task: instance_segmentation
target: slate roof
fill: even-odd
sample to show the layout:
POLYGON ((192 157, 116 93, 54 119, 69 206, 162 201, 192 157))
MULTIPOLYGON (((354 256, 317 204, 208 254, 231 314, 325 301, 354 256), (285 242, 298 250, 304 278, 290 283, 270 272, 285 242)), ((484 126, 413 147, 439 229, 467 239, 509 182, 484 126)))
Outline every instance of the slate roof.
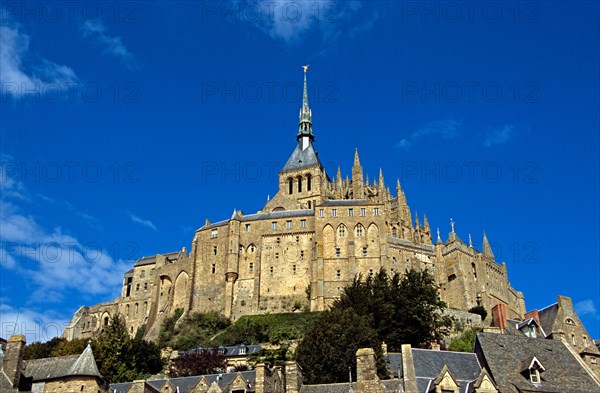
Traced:
POLYGON ((541 338, 531 338, 515 335, 507 335, 488 333, 478 333, 476 339, 475 352, 482 355, 487 366, 500 391, 504 393, 535 392, 588 393, 600 393, 600 386, 593 380, 566 346, 560 341, 541 338), (540 374, 542 381, 538 387, 534 386, 527 375, 520 372, 522 363, 534 355, 545 368, 540 374))
POLYGON ((306 149, 302 150, 301 146, 299 143, 288 159, 284 167, 281 172, 291 171, 316 165, 322 166, 319 159, 317 154, 314 149, 311 143, 306 149))
POLYGON ((558 303, 555 303, 540 310, 539 311, 539 317, 540 323, 542 328, 548 335, 552 333, 558 309, 558 303))
POLYGON ((366 205, 379 205, 382 203, 372 202, 371 202, 365 199, 350 199, 346 200, 327 200, 316 206, 321 206, 325 207, 330 206, 343 206, 366 205))
MULTIPOLYGON (((295 217, 307 217, 314 216, 314 211, 311 209, 300 209, 296 210, 292 210, 278 211, 266 213, 258 213, 245 215, 239 218, 239 222, 245 222, 261 220, 292 218, 295 217)), ((204 230, 215 228, 222 226, 228 223, 231 220, 225 220, 213 223, 204 226, 199 229, 204 230)))
MULTIPOLYGON (((361 393, 356 391, 356 383, 350 383, 345 383, 324 384, 308 385, 303 385, 301 388, 300 393, 348 393, 350 392, 361 393)), ((398 379, 393 379, 389 380, 385 380, 381 381, 381 382, 385 388, 385 393, 400 393, 404 392, 402 385, 398 379)))
MULTIPOLYGON (((156 255, 153 256, 143 257, 137 260, 135 264, 135 266, 142 266, 156 263, 156 255)), ((162 254, 160 254, 168 258, 172 258, 177 256, 179 253, 179 251, 175 251, 177 252, 173 252, 162 254)))
POLYGON ((34 382, 47 380, 75 375, 97 377, 103 379, 102 375, 99 372, 90 346, 88 346, 81 355, 73 355, 29 360, 25 362, 25 367, 23 374, 26 378, 30 378, 34 382))
POLYGON ((8 378, 5 374, 4 371, 0 370, 0 392, 4 393, 7 392, 17 392, 18 390, 13 388, 11 383, 8 378))
MULTIPOLYGON (((223 393, 230 393, 230 390, 226 387, 236 378, 238 373, 233 373, 213 374, 209 375, 175 378, 168 379, 169 382, 181 393, 189 393, 204 376, 209 385, 216 381, 218 385, 223 391, 223 393)), ((111 393, 126 393, 133 386, 134 382, 128 382, 126 383, 111 384, 109 388, 111 393)), ((254 370, 250 371, 239 372, 245 378, 251 386, 248 392, 254 392, 255 380, 255 371, 254 370)), ((161 379, 159 380, 152 380, 146 381, 149 386, 158 391, 163 386, 167 379, 161 379)))
MULTIPOLYGON (((440 373, 446 364, 451 374, 460 383, 460 393, 470 392, 473 385, 481 373, 482 368, 475 354, 471 353, 444 351, 438 351, 412 348, 412 353, 417 381, 418 393, 427 393, 433 385, 433 382, 440 373)), ((388 353, 389 366, 393 374, 399 372, 402 376, 402 357, 401 353, 388 353)))
MULTIPOLYGON (((263 348, 259 345, 245 345, 243 344, 238 346, 233 346, 219 347, 224 350, 224 354, 228 357, 242 356, 246 356, 258 352, 263 348), (245 354, 240 353, 241 348, 245 348, 246 350, 245 354)), ((211 350, 214 348, 205 348, 199 347, 201 348, 197 348, 185 351, 180 352, 179 355, 189 354, 196 353, 200 352, 201 353, 207 350, 211 350)))

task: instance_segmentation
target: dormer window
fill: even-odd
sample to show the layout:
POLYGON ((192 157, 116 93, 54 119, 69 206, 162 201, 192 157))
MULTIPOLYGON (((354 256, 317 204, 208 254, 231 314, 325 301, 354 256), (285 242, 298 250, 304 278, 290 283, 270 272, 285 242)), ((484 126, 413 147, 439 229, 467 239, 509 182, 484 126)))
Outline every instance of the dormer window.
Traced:
POLYGON ((533 384, 540 384, 540 379, 539 370, 537 369, 530 369, 530 379, 533 384))
POLYGON ((537 386, 541 385, 541 378, 540 373, 545 371, 544 367, 538 359, 534 356, 525 360, 522 364, 522 373, 525 377, 529 377, 531 383, 537 386))

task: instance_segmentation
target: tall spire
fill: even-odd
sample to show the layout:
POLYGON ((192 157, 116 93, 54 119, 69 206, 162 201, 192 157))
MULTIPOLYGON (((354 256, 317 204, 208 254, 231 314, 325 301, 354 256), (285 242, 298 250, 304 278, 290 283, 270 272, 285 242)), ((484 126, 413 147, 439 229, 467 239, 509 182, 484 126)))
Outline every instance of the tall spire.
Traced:
POLYGON ((299 120, 299 127, 297 136, 297 140, 301 143, 302 150, 306 149, 310 145, 314 139, 314 136, 312 130, 312 112, 308 104, 307 73, 308 65, 303 66, 304 72, 304 77, 303 96, 302 107, 300 111, 299 120))
POLYGON ((483 236, 482 253, 483 255, 493 259, 495 259, 494 256, 492 249, 489 242, 485 231, 484 230, 483 236))
POLYGON ((361 166, 359 157, 358 148, 355 149, 354 161, 353 166, 358 167, 360 167, 361 166))

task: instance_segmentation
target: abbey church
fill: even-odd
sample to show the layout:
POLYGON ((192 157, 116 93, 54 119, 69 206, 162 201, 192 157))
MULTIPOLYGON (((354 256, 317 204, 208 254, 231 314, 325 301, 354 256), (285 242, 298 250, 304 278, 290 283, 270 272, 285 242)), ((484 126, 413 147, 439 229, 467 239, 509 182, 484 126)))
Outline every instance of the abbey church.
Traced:
POLYGON ((121 296, 110 302, 80 307, 63 333, 67 339, 94 337, 116 312, 123 316, 132 335, 141 325, 146 325, 146 337, 156 337, 164 318, 180 307, 185 313, 217 311, 234 320, 244 315, 289 312, 305 308, 315 311, 325 310, 338 297, 341 290, 358 274, 369 276, 384 268, 391 274, 413 268, 433 272, 441 298, 450 308, 466 310, 481 303, 489 312, 496 304, 504 304, 508 318, 521 319, 525 313, 524 296, 509 285, 506 264, 497 262, 484 232, 481 251, 462 241, 452 229, 444 242, 438 231, 434 236, 427 218, 413 217, 399 180, 391 190, 380 171, 378 180, 364 179, 358 150, 354 152, 350 178, 343 179, 340 169, 333 179, 326 173, 315 150, 311 110, 309 106, 305 66, 303 97, 295 148, 279 174, 278 193, 258 212, 249 215, 235 209, 230 218, 216 222, 208 221, 195 232, 189 249, 141 258, 124 276, 121 296))

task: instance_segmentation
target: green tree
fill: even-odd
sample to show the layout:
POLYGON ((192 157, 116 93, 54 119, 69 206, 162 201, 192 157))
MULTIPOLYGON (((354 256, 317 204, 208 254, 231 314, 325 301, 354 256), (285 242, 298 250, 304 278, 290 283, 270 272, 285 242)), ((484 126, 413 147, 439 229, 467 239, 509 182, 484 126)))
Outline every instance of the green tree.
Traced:
POLYGON ((70 341, 64 340, 58 343, 52 350, 50 356, 53 357, 72 355, 79 354, 83 353, 88 343, 88 339, 74 339, 70 341))
POLYGON ((451 318, 444 316, 442 312, 446 304, 440 300, 433 276, 426 271, 409 270, 402 277, 397 273, 390 278, 382 268, 375 276, 363 280, 361 276, 357 276, 349 286, 344 289, 339 300, 334 303, 334 308, 353 309, 357 314, 366 316, 377 333, 380 340, 385 341, 391 351, 400 351, 402 344, 410 344, 414 347, 435 340, 441 340, 448 332, 452 324, 451 318))
POLYGON ((104 376, 112 383, 130 381, 159 372, 162 368, 162 361, 160 357, 160 350, 157 345, 143 340, 141 334, 132 340, 128 334, 126 325, 120 315, 116 314, 112 318, 108 326, 106 326, 98 336, 97 340, 92 343, 94 353, 100 373, 104 376))
POLYGON ((371 326, 368 318, 360 315, 351 308, 335 308, 323 313, 319 319, 311 325, 296 350, 296 359, 302 368, 305 381, 310 384, 342 382, 348 381, 349 369, 355 374, 356 366, 356 353, 359 348, 368 347, 374 349, 376 353, 378 374, 382 377, 388 376, 380 341, 375 330, 371 326))
POLYGON ((205 350, 201 352, 194 352, 177 357, 171 363, 169 367, 170 375, 180 377, 210 374, 224 371, 226 367, 226 358, 224 354, 220 353, 217 347, 209 350, 205 350))
POLYGON ((447 349, 451 351, 462 352, 472 352, 474 348, 475 337, 477 333, 481 331, 481 328, 470 328, 462 332, 460 336, 451 341, 447 349))
POLYGON ((55 337, 48 341, 43 343, 38 341, 31 343, 25 347, 24 358, 26 360, 45 358, 50 357, 53 350, 60 344, 67 341, 63 338, 55 337))

